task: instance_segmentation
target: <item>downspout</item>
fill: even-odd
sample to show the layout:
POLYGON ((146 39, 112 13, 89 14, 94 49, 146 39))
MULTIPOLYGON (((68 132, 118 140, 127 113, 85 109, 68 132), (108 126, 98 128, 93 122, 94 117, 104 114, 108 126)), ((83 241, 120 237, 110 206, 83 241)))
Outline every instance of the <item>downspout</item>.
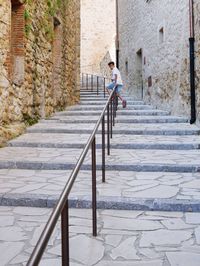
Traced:
POLYGON ((116 0, 116 65, 118 69, 119 67, 119 4, 118 0, 116 0))
POLYGON ((194 2, 193 0, 189 0, 189 8, 190 26, 190 36, 189 40, 190 58, 190 81, 191 99, 191 117, 190 124, 194 124, 196 121, 196 101, 195 86, 196 88, 195 81, 195 42, 194 23, 194 2))

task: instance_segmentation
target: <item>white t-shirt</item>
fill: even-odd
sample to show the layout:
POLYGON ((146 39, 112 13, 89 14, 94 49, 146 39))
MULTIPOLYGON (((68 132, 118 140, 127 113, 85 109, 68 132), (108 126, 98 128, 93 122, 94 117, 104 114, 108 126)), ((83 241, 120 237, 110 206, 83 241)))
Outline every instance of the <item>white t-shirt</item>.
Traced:
POLYGON ((115 79, 115 75, 117 75, 117 84, 119 85, 123 85, 123 84, 120 72, 118 69, 118 68, 115 67, 112 71, 112 78, 113 82, 115 79))

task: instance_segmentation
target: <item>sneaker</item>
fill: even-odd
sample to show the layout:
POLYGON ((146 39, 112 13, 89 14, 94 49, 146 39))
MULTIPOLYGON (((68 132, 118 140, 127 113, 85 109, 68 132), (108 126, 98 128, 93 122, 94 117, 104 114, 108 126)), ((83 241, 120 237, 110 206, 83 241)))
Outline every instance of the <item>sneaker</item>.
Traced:
POLYGON ((127 104, 126 100, 123 100, 122 104, 123 108, 126 108, 127 104))

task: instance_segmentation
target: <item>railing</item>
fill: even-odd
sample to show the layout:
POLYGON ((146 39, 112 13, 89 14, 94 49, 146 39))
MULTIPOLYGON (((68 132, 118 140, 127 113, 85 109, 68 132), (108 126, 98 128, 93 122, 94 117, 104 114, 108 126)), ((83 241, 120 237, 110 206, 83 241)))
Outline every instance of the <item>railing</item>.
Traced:
POLYGON ((104 98, 106 97, 106 80, 110 81, 110 79, 106 77, 90 74, 88 74, 82 73, 82 87, 89 91, 94 92, 95 82, 96 80, 96 91, 97 95, 99 95, 100 83, 101 80, 103 82, 103 86, 104 98))
MULTIPOLYGON (((93 236, 97 236, 97 210, 96 179, 96 134, 99 128, 100 124, 102 125, 102 182, 106 182, 105 169, 105 152, 106 148, 105 141, 105 115, 107 115, 107 154, 110 155, 110 138, 112 138, 112 127, 114 127, 117 108, 117 97, 114 89, 108 99, 99 118, 91 135, 75 167, 72 172, 68 181, 51 215, 35 247, 27 264, 29 266, 37 266, 41 260, 53 231, 61 215, 61 247, 62 266, 70 266, 69 241, 69 202, 68 197, 82 165, 87 154, 91 146, 92 162, 92 226, 93 236)), ((104 80, 104 97, 105 95, 105 78, 104 80)))

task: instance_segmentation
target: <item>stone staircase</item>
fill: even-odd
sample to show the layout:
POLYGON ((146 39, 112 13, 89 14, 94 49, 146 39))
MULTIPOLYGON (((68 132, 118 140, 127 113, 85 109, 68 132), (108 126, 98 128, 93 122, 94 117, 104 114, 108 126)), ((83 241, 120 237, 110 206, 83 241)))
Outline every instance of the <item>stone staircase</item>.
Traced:
MULTIPOLYGON (((156 109, 139 101, 134 101, 131 97, 127 97, 128 105, 126 109, 119 108, 111 142, 111 155, 106 157, 106 184, 101 183, 101 129, 97 135, 97 170, 98 216, 98 238, 91 237, 91 210, 81 209, 91 207, 91 157, 89 153, 75 183, 70 196, 70 206, 75 208, 70 210, 70 266, 93 266, 198 266, 200 258, 200 229, 199 225, 200 217, 200 175, 199 171, 200 165, 199 157, 200 153, 200 130, 197 126, 189 124, 187 118, 171 116, 168 112, 156 109)), ((51 208, 55 205, 64 186, 93 129, 105 102, 102 92, 98 97, 95 93, 82 90, 80 104, 69 108, 29 128, 25 134, 10 142, 8 146, 0 150, 0 247, 1 256, 0 266, 20 266, 25 265, 40 235, 51 212, 51 208)), ((52 236, 40 266, 56 266, 61 265, 60 227, 59 222, 52 236)))
MULTIPOLYGON (((111 156, 106 156, 106 184, 101 184, 101 131, 97 136, 97 144, 98 208, 106 208, 140 210, 183 211, 200 211, 200 194, 199 190, 200 184, 200 163, 199 159, 200 151, 200 131, 198 127, 189 124, 187 118, 172 116, 168 112, 156 109, 139 101, 134 101, 131 97, 127 97, 128 105, 126 109, 119 107, 111 145, 111 156)), ((52 207, 58 199, 63 187, 67 180, 91 133, 105 103, 102 92, 98 97, 94 92, 82 91, 80 104, 69 108, 65 111, 57 113, 52 117, 37 124, 27 129, 27 133, 10 142, 8 146, 0 150, 0 181, 1 205, 17 205, 41 207, 52 207)), ((72 206, 89 207, 91 203, 91 157, 89 152, 70 197, 72 206)))

